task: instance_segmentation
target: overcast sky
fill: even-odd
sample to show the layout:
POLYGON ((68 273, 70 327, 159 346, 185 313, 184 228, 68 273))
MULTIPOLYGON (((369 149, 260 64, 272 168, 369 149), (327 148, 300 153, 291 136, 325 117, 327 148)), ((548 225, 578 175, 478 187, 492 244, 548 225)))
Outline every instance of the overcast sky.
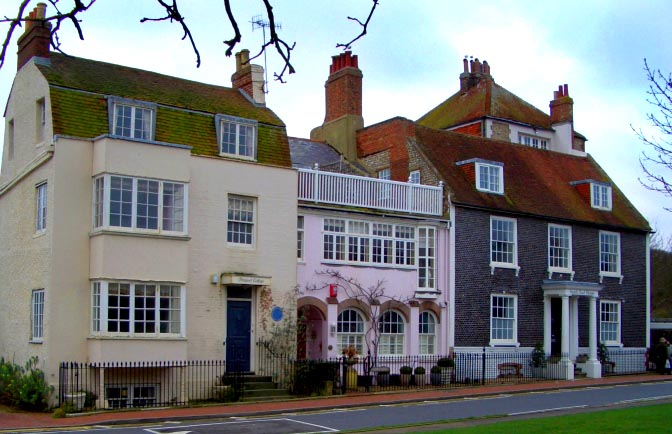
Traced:
MULTIPOLYGON (((445 0, 381 0, 366 35, 352 47, 364 75, 363 116, 367 126, 398 115, 415 120, 460 89, 458 79, 465 54, 489 61, 495 82, 547 113, 556 86, 567 83, 574 102, 574 128, 588 138, 586 148, 655 228, 666 237, 672 236, 672 215, 662 207, 672 207, 672 200, 646 190, 637 180, 642 176, 638 160, 644 148, 632 131, 631 125, 652 133, 645 115, 653 110, 646 100, 648 87, 643 68, 643 59, 666 72, 672 71, 672 31, 669 24, 672 8, 670 0, 652 1, 489 1, 469 2, 445 0)), ((60 34, 63 50, 72 55, 131 66, 198 81, 228 86, 236 65, 233 58, 225 58, 223 40, 232 37, 221 0, 181 0, 182 12, 190 25, 202 57, 202 66, 196 69, 195 56, 188 42, 181 41, 181 28, 167 23, 138 23, 142 17, 157 17, 161 12, 154 0, 100 0, 82 17, 85 40, 80 42, 70 27, 60 34)), ((308 1, 273 0, 276 18, 281 24, 280 34, 285 40, 297 43, 291 59, 297 73, 287 77, 286 85, 270 81, 266 104, 285 121, 290 136, 308 137, 312 128, 322 124, 324 116, 324 86, 332 56, 340 53, 335 43, 350 41, 359 31, 358 25, 346 19, 348 15, 365 18, 371 6, 371 0, 308 1)), ((243 34, 241 48, 249 48, 253 54, 262 41, 262 30, 252 30, 251 18, 264 12, 262 0, 231 0, 243 34)), ((12 41, 6 65, 0 71, 0 100, 7 101, 16 67, 16 40, 12 41)), ((0 0, 0 15, 15 16, 19 0, 0 0)), ((270 51, 267 58, 270 79, 280 67, 279 57, 270 51)), ((7 27, 0 24, 0 34, 4 35, 7 27)), ((70 0, 61 0, 64 11, 70 0)), ((264 64, 263 56, 254 63, 264 64)))

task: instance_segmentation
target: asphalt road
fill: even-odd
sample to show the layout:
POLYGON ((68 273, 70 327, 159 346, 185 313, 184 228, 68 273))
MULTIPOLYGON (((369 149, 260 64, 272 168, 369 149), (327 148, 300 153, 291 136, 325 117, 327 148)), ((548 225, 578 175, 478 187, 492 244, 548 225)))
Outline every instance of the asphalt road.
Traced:
MULTIPOLYGON (((235 434, 254 433, 273 434, 330 433, 361 429, 432 423, 439 424, 471 418, 479 419, 497 417, 531 417, 580 411, 589 411, 611 406, 640 405, 644 403, 672 400, 672 382, 662 382, 600 387, 592 387, 475 398, 468 398, 354 408, 292 413, 267 417, 213 419, 196 422, 192 421, 183 423, 172 421, 143 426, 87 427, 86 433, 107 434, 235 434)), ((81 433, 82 429, 66 431, 58 430, 53 433, 81 433)))

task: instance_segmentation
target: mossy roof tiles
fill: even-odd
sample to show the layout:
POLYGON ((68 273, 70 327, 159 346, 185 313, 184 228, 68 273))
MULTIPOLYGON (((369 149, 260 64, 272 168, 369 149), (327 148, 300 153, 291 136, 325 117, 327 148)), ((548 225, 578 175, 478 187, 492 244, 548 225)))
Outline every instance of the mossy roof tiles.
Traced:
POLYGON ((459 91, 420 118, 417 123, 423 126, 439 129, 446 129, 458 125, 481 119, 485 117, 491 117, 509 120, 547 129, 551 128, 550 116, 520 98, 497 84, 490 78, 484 78, 466 92, 459 91))
POLYGON ((521 145, 462 134, 415 126, 415 141, 442 176, 451 194, 451 200, 453 204, 510 213, 535 215, 562 220, 582 222, 643 231, 650 231, 650 225, 633 206, 592 157, 581 157, 550 151, 536 149, 521 145), (477 191, 474 179, 469 177, 463 168, 454 163, 476 158, 504 163, 504 195, 477 191), (593 208, 570 182, 592 180, 610 183, 612 187, 612 211, 602 211, 593 208))
POLYGON ((236 89, 205 84, 123 66, 52 53, 49 62, 36 62, 37 66, 49 83, 55 134, 92 138, 109 132, 106 96, 113 96, 157 103, 155 141, 192 146, 193 154, 219 156, 216 138, 214 114, 224 114, 258 121, 257 148, 257 159, 258 163, 291 167, 291 161, 284 123, 268 108, 255 105, 236 89))

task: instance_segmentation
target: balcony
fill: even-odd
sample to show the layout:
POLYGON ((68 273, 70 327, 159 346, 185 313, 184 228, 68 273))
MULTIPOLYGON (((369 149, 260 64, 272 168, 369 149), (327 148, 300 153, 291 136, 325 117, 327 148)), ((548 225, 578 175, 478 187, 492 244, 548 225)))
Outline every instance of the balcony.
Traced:
POLYGON ((443 210, 443 182, 436 186, 432 186, 377 179, 373 178, 335 173, 309 169, 298 169, 299 174, 298 199, 318 203, 332 204, 416 214, 440 216, 443 210))

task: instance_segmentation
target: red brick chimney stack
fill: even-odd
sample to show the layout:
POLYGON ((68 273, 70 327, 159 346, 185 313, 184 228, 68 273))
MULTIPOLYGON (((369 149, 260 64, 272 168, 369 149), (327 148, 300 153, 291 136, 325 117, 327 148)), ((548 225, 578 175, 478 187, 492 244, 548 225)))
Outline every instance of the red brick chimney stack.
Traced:
POLYGON ((33 57, 42 57, 46 58, 50 57, 51 29, 51 23, 44 21, 46 14, 46 3, 39 3, 29 14, 25 22, 25 30, 17 42, 18 48, 17 71, 33 57))
POLYGON ((358 59, 357 55, 352 55, 351 51, 347 51, 337 56, 332 56, 332 63, 330 66, 330 74, 325 84, 326 110, 324 124, 347 115, 362 116, 362 80, 363 76, 362 72, 358 67, 358 59))
POLYGON ((265 99, 264 80, 263 67, 259 65, 250 64, 249 55, 249 50, 245 49, 235 54, 236 60, 236 71, 231 78, 233 88, 242 90, 258 104, 265 105, 265 99))
POLYGON ((465 92, 478 84, 483 79, 493 80, 490 73, 490 67, 487 61, 480 62, 478 58, 469 61, 465 58, 463 61, 463 71, 460 75, 460 88, 461 92, 465 92))
POLYGON ((551 124, 564 123, 569 123, 573 122, 573 100, 569 97, 568 88, 568 84, 560 85, 557 91, 554 91, 554 99, 549 103, 551 124))

